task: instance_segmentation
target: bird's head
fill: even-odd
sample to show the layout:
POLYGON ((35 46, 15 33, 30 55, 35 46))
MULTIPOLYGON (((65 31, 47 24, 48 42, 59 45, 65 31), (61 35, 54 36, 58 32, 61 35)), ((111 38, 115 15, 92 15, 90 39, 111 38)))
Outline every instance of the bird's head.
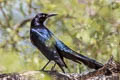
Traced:
POLYGON ((58 15, 56 14, 51 14, 43 13, 39 13, 35 16, 34 20, 35 18, 37 22, 38 21, 40 23, 44 23, 45 20, 50 17, 58 15))

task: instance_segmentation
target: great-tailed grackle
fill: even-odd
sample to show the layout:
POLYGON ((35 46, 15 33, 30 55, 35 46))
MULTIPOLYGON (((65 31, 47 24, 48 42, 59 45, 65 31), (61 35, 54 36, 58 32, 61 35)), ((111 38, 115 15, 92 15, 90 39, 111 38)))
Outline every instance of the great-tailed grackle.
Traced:
POLYGON ((30 37, 31 41, 33 44, 34 45, 38 48, 49 61, 48 62, 42 69, 43 71, 45 68, 49 63, 49 62, 53 60, 54 62, 55 60, 55 65, 57 64, 61 69, 64 73, 65 72, 63 67, 66 67, 67 69, 67 66, 64 61, 64 58, 66 58, 78 63, 82 62, 83 63, 90 68, 97 69, 101 68, 103 65, 100 63, 94 60, 80 54, 76 52, 71 49, 61 41, 55 37, 53 33, 44 25, 45 20, 50 17, 53 16, 57 15, 55 14, 50 14, 42 13, 38 13, 33 19, 31 23, 30 33, 30 37))

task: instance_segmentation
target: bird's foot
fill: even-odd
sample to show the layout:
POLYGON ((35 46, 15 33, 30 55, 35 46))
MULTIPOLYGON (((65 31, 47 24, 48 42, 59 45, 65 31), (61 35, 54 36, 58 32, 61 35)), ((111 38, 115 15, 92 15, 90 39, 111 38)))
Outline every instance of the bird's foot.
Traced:
POLYGON ((57 72, 57 70, 55 70, 52 66, 51 71, 53 72, 57 72))
POLYGON ((44 69, 40 69, 39 71, 46 71, 44 69))
POLYGON ((54 71, 54 68, 52 66, 51 71, 54 71))
POLYGON ((53 72, 57 72, 57 70, 50 70, 53 72))

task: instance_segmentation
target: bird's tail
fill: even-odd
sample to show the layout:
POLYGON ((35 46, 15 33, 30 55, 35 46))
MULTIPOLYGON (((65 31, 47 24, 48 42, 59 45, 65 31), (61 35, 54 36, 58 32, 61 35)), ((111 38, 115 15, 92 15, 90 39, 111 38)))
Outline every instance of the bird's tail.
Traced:
POLYGON ((69 59, 78 63, 82 62, 82 63, 90 68, 94 69, 98 69, 104 66, 103 65, 103 64, 100 63, 95 60, 82 55, 74 51, 71 53, 67 53, 69 54, 64 53, 66 54, 63 53, 64 56, 65 54, 64 58, 65 57, 69 59))
POLYGON ((82 62, 84 64, 90 68, 94 69, 98 69, 104 66, 103 65, 103 64, 100 63, 93 59, 87 57, 74 51, 65 45, 63 42, 56 39, 56 46, 55 44, 57 51, 60 53, 58 54, 62 54, 60 55, 75 62, 80 63, 82 62))

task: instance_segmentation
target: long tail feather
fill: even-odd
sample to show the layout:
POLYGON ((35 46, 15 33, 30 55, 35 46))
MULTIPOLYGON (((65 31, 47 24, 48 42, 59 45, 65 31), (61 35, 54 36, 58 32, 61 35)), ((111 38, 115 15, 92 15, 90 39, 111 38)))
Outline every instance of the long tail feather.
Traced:
POLYGON ((70 53, 66 54, 67 53, 63 54, 68 56, 63 56, 69 59, 78 63, 82 62, 82 63, 90 68, 97 69, 101 68, 102 66, 103 68, 103 64, 100 63, 93 59, 87 57, 75 52, 71 53, 70 55, 70 53))

